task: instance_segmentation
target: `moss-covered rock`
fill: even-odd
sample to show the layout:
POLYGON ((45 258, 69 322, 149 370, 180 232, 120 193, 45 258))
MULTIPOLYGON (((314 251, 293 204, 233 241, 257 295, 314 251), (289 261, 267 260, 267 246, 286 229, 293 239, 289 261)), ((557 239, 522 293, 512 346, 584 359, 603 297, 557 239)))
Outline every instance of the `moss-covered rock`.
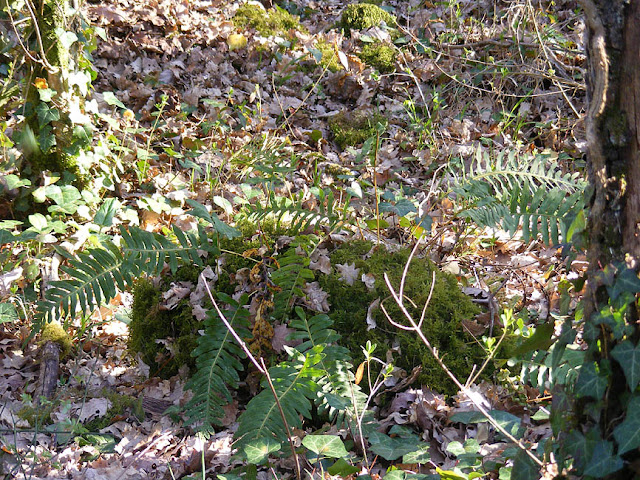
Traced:
POLYGON ((246 28, 253 28, 259 33, 264 36, 270 36, 287 34, 290 30, 307 31, 300 23, 297 17, 293 16, 283 9, 278 7, 272 9, 266 10, 260 5, 256 4, 246 3, 239 8, 233 18, 233 22, 236 26, 246 28))
MULTIPOLYGON (((383 273, 387 273, 393 285, 398 286, 409 252, 405 250, 391 253, 382 248, 374 248, 370 242, 355 241, 343 245, 330 256, 333 272, 329 275, 319 275, 318 280, 324 291, 329 293, 330 310, 329 315, 334 321, 334 327, 342 337, 341 343, 351 351, 356 365, 363 360, 361 346, 369 340, 378 345, 377 355, 384 359, 387 351, 396 345, 400 350, 392 356, 395 364, 409 372, 416 366, 422 365, 422 372, 417 381, 435 390, 447 394, 456 394, 458 389, 439 366, 415 333, 398 329, 389 323, 380 308, 374 309, 372 316, 377 325, 369 331, 367 321, 367 313, 376 300, 380 299, 393 320, 406 325, 406 321, 393 300, 384 282, 383 273), (337 264, 353 266, 359 270, 352 286, 342 280, 337 264), (371 290, 360 280, 363 274, 369 275, 376 280, 371 290)), ((466 379, 471 372, 474 365, 481 365, 486 356, 484 349, 463 329, 462 320, 471 318, 480 311, 460 290, 454 277, 438 270, 428 259, 414 258, 408 272, 405 285, 405 297, 415 303, 413 308, 408 300, 405 304, 416 320, 420 318, 421 310, 429 295, 432 277, 432 272, 436 271, 436 282, 423 325, 423 331, 429 340, 438 350, 453 373, 461 379, 466 379)))
POLYGON ((361 3, 357 4, 352 4, 346 7, 342 13, 340 25, 348 35, 350 30, 361 30, 381 25, 383 22, 388 26, 395 26, 397 23, 396 17, 376 5, 369 3, 361 3))
POLYGON ((395 69, 395 52, 394 48, 387 44, 379 42, 378 43, 368 44, 363 47, 361 52, 357 55, 366 63, 375 68, 382 73, 392 73, 395 69))
POLYGON ((387 121, 382 115, 361 110, 350 112, 342 112, 334 116, 329 119, 329 127, 333 134, 336 144, 343 149, 348 146, 355 146, 361 144, 369 138, 376 135, 376 124, 381 123, 386 125, 387 121))

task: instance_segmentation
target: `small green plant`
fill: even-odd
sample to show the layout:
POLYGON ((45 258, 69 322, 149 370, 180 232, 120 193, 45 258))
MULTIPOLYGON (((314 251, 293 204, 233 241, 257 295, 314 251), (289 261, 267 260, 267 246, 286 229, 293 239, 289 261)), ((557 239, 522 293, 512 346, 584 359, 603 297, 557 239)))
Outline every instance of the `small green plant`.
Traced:
POLYGON ((342 112, 330 118, 329 122, 329 126, 334 136, 334 140, 339 147, 343 149, 349 146, 356 146, 362 144, 368 139, 377 136, 377 123, 385 125, 389 122, 381 115, 377 113, 372 114, 363 110, 357 110, 352 112, 342 112))

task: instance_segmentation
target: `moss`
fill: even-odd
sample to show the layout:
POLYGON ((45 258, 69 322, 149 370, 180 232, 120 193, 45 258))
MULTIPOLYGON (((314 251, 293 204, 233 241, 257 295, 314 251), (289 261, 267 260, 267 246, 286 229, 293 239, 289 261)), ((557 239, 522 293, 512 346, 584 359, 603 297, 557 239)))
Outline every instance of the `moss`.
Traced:
POLYGON ((158 308, 161 299, 159 290, 155 288, 151 282, 145 279, 140 279, 134 288, 134 299, 129 327, 129 337, 128 346, 130 350, 141 355, 142 360, 151 367, 151 372, 165 378, 175 375, 183 364, 191 368, 195 367, 195 362, 191 355, 197 344, 197 330, 200 324, 193 316, 188 300, 181 301, 175 309, 169 311, 158 308), (167 354, 166 346, 155 341, 162 339, 169 339, 174 353, 171 358, 158 362, 158 354, 167 354))
POLYGON ((378 42, 379 43, 368 44, 363 47, 361 52, 357 55, 366 63, 375 68, 382 73, 392 73, 395 69, 395 50, 390 46, 386 44, 378 42))
POLYGON ((48 342, 54 342, 58 344, 61 350, 60 357, 63 358, 67 356, 71 352, 72 346, 72 341, 69 335, 58 321, 53 321, 45 324, 40 334, 40 345, 43 345, 48 342))
MULTIPOLYGON (((351 351, 356 365, 363 360, 361 348, 368 339, 378 345, 377 355, 384 360, 388 350, 397 344, 401 352, 394 354, 394 362, 409 373, 416 365, 422 365, 422 372, 417 381, 445 394, 455 394, 457 389, 414 333, 400 330, 390 324, 380 309, 373 314, 377 327, 369 331, 366 319, 369 306, 377 299, 381 299, 392 318, 402 323, 404 318, 390 296, 382 275, 387 272, 393 285, 398 285, 408 257, 408 251, 393 253, 380 249, 373 249, 370 242, 356 241, 342 246, 331 255, 331 261, 334 271, 329 275, 320 275, 318 280, 324 291, 328 292, 331 309, 329 314, 342 338, 341 343, 351 351), (336 264, 354 264, 359 270, 358 280, 363 273, 372 274, 375 278, 374 288, 370 291, 360 279, 349 285, 341 280, 336 264)), ((440 352, 448 366, 458 378, 465 379, 471 372, 474 364, 479 365, 485 360, 485 351, 463 330, 462 320, 471 318, 480 311, 460 290, 454 277, 438 270, 433 263, 426 259, 413 259, 405 282, 405 296, 413 301, 417 307, 408 307, 415 319, 419 319, 422 307, 428 298, 433 271, 436 270, 436 283, 423 326, 424 334, 440 352)))
POLYGON ((111 402, 111 406, 103 416, 94 419, 84 424, 85 428, 91 432, 96 432, 108 426, 122 418, 128 418, 134 415, 139 421, 143 421, 145 416, 142 404, 142 398, 135 398, 130 396, 122 395, 106 389, 101 394, 111 402))
POLYGON ((396 17, 376 5, 369 3, 362 3, 358 4, 352 4, 346 7, 342 13, 340 25, 348 35, 351 29, 356 30, 361 30, 381 25, 383 22, 389 26, 395 26, 397 23, 396 17))
POLYGON ((292 30, 307 31, 300 24, 298 19, 279 7, 272 9, 266 10, 259 5, 246 3, 239 8, 233 18, 233 22, 236 26, 253 28, 259 32, 262 36, 272 36, 285 34, 292 30))
POLYGON ((316 44, 316 48, 322 53, 322 57, 319 63, 323 69, 326 68, 330 71, 335 73, 336 72, 345 69, 340 62, 334 45, 323 40, 321 40, 316 44))
POLYGON ((376 135, 376 123, 387 123, 386 119, 380 114, 372 114, 369 112, 360 110, 352 112, 342 112, 334 116, 329 119, 329 127, 333 134, 336 144, 343 149, 347 146, 355 146, 361 144, 369 138, 376 135))
POLYGON ((49 425, 52 423, 51 414, 57 405, 53 402, 47 401, 43 401, 43 403, 36 406, 26 405, 17 411, 16 413, 19 418, 28 422, 30 426, 34 427, 36 426, 40 427, 44 425, 49 425))

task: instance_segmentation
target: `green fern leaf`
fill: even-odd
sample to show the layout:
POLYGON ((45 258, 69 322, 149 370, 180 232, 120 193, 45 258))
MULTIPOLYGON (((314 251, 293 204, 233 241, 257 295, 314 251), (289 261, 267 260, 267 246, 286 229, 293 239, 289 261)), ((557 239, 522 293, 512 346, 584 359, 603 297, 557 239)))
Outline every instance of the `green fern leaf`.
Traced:
MULTIPOLYGON (((210 312, 209 316, 204 323, 204 333, 198 340, 198 345, 192 354, 196 359, 196 372, 187 383, 186 387, 192 391, 194 395, 184 408, 187 419, 186 425, 198 424, 199 431, 207 435, 213 432, 213 425, 219 425, 224 415, 223 407, 232 401, 230 389, 237 389, 239 378, 238 372, 244 370, 241 361, 246 355, 217 314, 210 312)), ((221 302, 229 305, 229 309, 225 312, 225 317, 240 337, 247 340, 251 337, 249 316, 249 312, 242 306, 248 303, 248 297, 246 293, 238 302, 224 293, 218 293, 218 297, 221 302)))
POLYGON ((126 229, 121 226, 120 233, 123 241, 120 248, 110 241, 104 242, 104 248, 94 248, 81 253, 74 257, 64 253, 69 264, 60 268, 69 278, 65 280, 51 282, 50 288, 45 292, 43 301, 39 302, 36 315, 36 328, 53 317, 59 318, 65 315, 75 315, 78 311, 86 316, 96 307, 111 300, 116 294, 116 286, 123 291, 142 275, 157 275, 166 261, 175 273, 180 261, 191 262, 203 266, 198 251, 207 250, 214 254, 218 252, 210 242, 203 227, 199 227, 197 235, 193 233, 184 233, 175 226, 173 232, 178 242, 177 244, 162 236, 133 227, 126 229))
POLYGON ((260 221, 268 217, 274 217, 278 227, 285 223, 290 231, 295 235, 309 228, 324 225, 331 229, 335 228, 346 216, 346 207, 341 210, 338 206, 338 202, 330 190, 326 192, 318 189, 316 195, 318 207, 316 212, 305 206, 302 193, 292 200, 286 197, 277 197, 274 192, 270 192, 266 206, 259 204, 250 206, 250 218, 260 221))
POLYGON ((238 440, 236 446, 240 451, 256 442, 260 442, 269 437, 280 443, 288 442, 287 431, 282 419, 281 408, 289 428, 302 428, 302 418, 311 418, 311 409, 319 388, 316 379, 324 373, 315 366, 322 360, 322 345, 314 348, 303 355, 294 350, 290 350, 292 357, 290 361, 283 363, 268 370, 278 399, 277 403, 265 379, 262 383, 263 390, 248 403, 246 410, 238 419, 239 426, 235 436, 238 440))
POLYGON ((479 149, 475 159, 468 171, 458 175, 454 174, 454 191, 458 196, 462 208, 458 215, 468 218, 480 226, 494 228, 500 226, 513 236, 521 226, 523 239, 527 241, 540 235, 545 243, 559 243, 565 236, 568 228, 575 217, 584 207, 584 191, 587 183, 575 174, 564 173, 545 155, 517 157, 513 151, 507 155, 501 154, 492 161, 488 154, 483 155, 479 149))
POLYGON ((295 307, 296 318, 291 320, 289 326, 296 330, 287 338, 291 340, 302 340, 301 344, 297 346, 296 350, 303 354, 322 345, 324 356, 317 365, 323 372, 322 376, 318 378, 317 382, 320 388, 318 401, 321 412, 327 409, 332 417, 348 420, 353 419, 356 410, 361 411, 366 400, 366 396, 355 383, 352 367, 350 351, 336 344, 341 336, 332 328, 333 322, 329 316, 322 314, 308 318, 301 307, 295 307), (354 401, 357 408, 353 408, 354 401))
POLYGON ((314 273, 308 268, 310 261, 307 255, 298 255, 295 248, 300 247, 299 243, 295 242, 290 245, 289 249, 278 258, 278 268, 271 273, 271 281, 278 287, 279 291, 274 294, 274 310, 272 314, 274 319, 282 321, 288 316, 292 309, 295 298, 299 298, 304 296, 303 288, 306 282, 314 279, 314 273))

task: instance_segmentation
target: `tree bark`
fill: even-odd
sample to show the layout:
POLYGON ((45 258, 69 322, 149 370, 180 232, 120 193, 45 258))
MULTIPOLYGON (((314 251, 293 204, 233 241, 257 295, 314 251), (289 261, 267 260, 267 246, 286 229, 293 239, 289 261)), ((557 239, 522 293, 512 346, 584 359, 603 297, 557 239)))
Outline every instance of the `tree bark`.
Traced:
MULTIPOLYGON (((611 325, 602 321, 601 311, 614 309, 609 298, 611 283, 621 269, 628 268, 638 272, 640 265, 640 0, 582 0, 586 20, 587 80, 588 109, 586 123, 588 148, 587 161, 589 181, 592 189, 588 222, 589 245, 588 252, 588 283, 584 301, 584 338, 587 345, 588 359, 596 362, 598 371, 609 380, 604 398, 582 398, 577 403, 575 420, 578 428, 597 427, 602 439, 611 440, 613 430, 625 418, 628 399, 631 393, 621 365, 610 357, 611 350, 625 339, 637 345, 640 338, 637 302, 630 302, 623 314, 626 328, 624 336, 614 333, 611 325)), ((624 467, 606 478, 633 478, 635 473, 632 469, 633 462, 640 459, 640 452, 632 451, 624 455, 624 467)))

